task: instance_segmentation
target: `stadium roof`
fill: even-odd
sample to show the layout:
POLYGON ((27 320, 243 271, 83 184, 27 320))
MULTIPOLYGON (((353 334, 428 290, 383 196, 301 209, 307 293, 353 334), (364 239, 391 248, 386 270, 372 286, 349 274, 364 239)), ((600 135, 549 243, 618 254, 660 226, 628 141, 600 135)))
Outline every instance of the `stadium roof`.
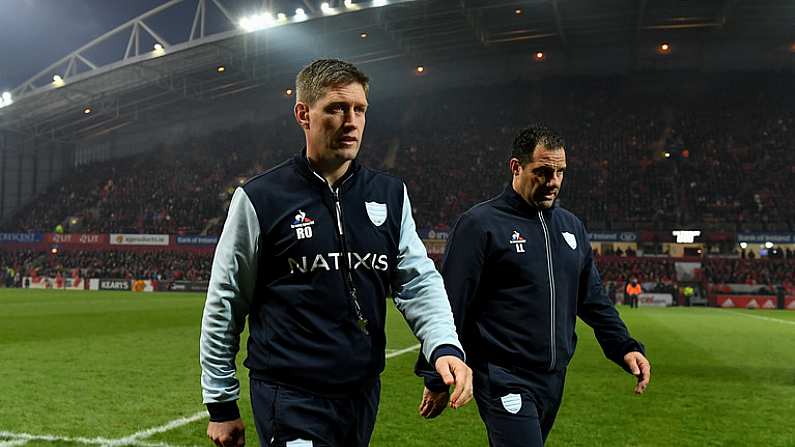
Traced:
MULTIPOLYGON (((439 61, 473 60, 495 54, 524 54, 543 50, 567 54, 585 49, 592 52, 618 45, 645 45, 686 40, 751 43, 773 49, 781 60, 792 60, 795 47, 795 4, 785 0, 599 0, 420 0, 330 1, 322 8, 317 1, 304 0, 305 16, 292 13, 283 17, 263 16, 241 23, 242 12, 229 9, 223 0, 171 0, 90 42, 46 68, 11 92, 12 101, 0 105, 0 128, 33 137, 59 141, 76 141, 107 134, 132 124, 148 113, 171 113, 184 107, 205 107, 225 98, 264 88, 284 88, 300 66, 313 58, 333 54, 359 64, 401 63, 409 67, 439 61), (177 6, 187 11, 182 41, 165 41, 165 31, 155 25, 158 15, 177 6), (117 44, 116 59, 100 63, 91 59, 92 50, 117 44), (264 29, 249 29, 258 24, 264 29)), ((272 5, 272 0, 251 0, 257 5, 272 5)))

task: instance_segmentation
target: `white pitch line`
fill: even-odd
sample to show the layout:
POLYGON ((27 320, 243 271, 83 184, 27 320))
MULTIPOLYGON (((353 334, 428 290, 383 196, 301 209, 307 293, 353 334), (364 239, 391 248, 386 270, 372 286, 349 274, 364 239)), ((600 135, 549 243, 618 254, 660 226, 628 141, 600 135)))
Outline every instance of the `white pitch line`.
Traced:
POLYGON ((15 447, 22 446, 28 443, 30 441, 23 439, 19 440, 7 441, 0 441, 0 447, 15 447))
POLYGON ((103 447, 115 447, 126 446, 139 440, 147 438, 156 434, 163 433, 188 424, 204 418, 208 417, 208 413, 205 409, 190 416, 173 420, 163 425, 137 432, 129 436, 106 443, 103 447))
POLYGON ((3 431, 0 431, 0 437, 9 438, 16 441, 26 440, 24 441, 38 441, 59 442, 57 441, 94 445, 101 445, 112 440, 99 437, 95 438, 74 437, 76 438, 54 435, 36 435, 28 433, 19 433, 3 431))
MULTIPOLYGON (((124 438, 112 439, 99 437, 93 438, 59 436, 55 435, 35 435, 27 433, 0 431, 0 438, 10 438, 10 441, 0 441, 0 447, 13 447, 22 446, 30 441, 67 442, 91 445, 99 445, 103 447, 179 447, 171 444, 147 442, 143 440, 156 434, 163 433, 207 417, 209 417, 205 409, 190 416, 179 418, 162 425, 137 432, 124 438)), ((416 343, 415 345, 402 349, 389 352, 385 355, 387 359, 415 351, 422 345, 416 343)))
POLYGON ((420 346, 420 344, 417 344, 410 347, 403 349, 391 352, 386 354, 385 358, 387 359, 391 358, 410 352, 417 350, 420 346))
POLYGON ((756 315, 753 315, 745 313, 735 311, 731 311, 732 314, 734 314, 762 320, 769 321, 777 322, 787 324, 795 325, 795 321, 784 320, 756 315))
POLYGON ((9 441, 4 441, 0 442, 0 447, 5 447, 20 446, 31 441, 42 441, 56 443, 74 443, 90 445, 107 446, 149 447, 179 447, 166 443, 154 443, 142 441, 137 439, 128 441, 122 444, 117 443, 121 440, 99 437, 93 438, 60 436, 56 435, 36 435, 28 433, 18 433, 14 432, 0 431, 0 437, 12 439, 9 441))

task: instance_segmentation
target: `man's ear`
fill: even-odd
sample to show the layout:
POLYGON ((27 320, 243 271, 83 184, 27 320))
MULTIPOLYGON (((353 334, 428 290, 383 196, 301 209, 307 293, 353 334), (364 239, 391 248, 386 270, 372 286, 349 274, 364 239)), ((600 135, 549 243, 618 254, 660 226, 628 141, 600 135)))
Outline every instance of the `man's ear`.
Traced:
POLYGON ((509 161, 509 165, 511 172, 512 176, 519 176, 521 172, 521 165, 520 161, 516 158, 511 158, 509 161))
POLYGON ((309 113, 309 109, 308 105, 298 100, 295 105, 294 110, 294 114, 296 121, 303 129, 308 130, 310 126, 309 113))

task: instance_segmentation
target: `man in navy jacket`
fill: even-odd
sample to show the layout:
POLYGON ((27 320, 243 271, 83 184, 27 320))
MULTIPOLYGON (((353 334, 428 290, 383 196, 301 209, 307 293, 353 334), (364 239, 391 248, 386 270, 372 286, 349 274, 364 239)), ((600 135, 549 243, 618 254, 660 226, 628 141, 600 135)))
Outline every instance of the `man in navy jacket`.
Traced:
MULTIPOLYGON (((538 125, 523 130, 514 141, 510 164, 512 182, 500 196, 475 206, 460 217, 449 239, 442 272, 456 323, 474 375, 474 394, 492 447, 523 446, 542 446, 552 426, 561 401, 566 370, 576 346, 575 324, 577 315, 592 327, 606 357, 637 377, 636 393, 643 393, 649 383, 650 367, 642 345, 631 337, 608 297, 604 295, 585 227, 575 215, 554 205, 562 185, 566 162, 564 141, 551 129, 538 125)), ((445 408, 449 394, 447 385, 419 358, 417 372, 425 378, 425 388, 419 412, 426 417, 435 417, 445 408)))
POLYGON ((367 447, 375 421, 380 391, 379 375, 384 367, 386 297, 390 294, 423 346, 422 352, 448 384, 455 384, 456 390, 449 402, 454 408, 472 399, 472 372, 465 364, 442 281, 417 234, 406 189, 401 179, 362 167, 356 160, 365 127, 368 78, 352 64, 337 60, 318 60, 303 69, 296 78, 295 119, 306 134, 306 148, 291 159, 255 177, 236 191, 216 250, 203 317, 200 344, 203 398, 210 415, 207 434, 217 446, 242 446, 246 440, 237 405, 239 390, 235 361, 240 336, 248 316, 250 334, 245 365, 249 368, 253 411, 261 446, 291 447, 328 446, 367 447))

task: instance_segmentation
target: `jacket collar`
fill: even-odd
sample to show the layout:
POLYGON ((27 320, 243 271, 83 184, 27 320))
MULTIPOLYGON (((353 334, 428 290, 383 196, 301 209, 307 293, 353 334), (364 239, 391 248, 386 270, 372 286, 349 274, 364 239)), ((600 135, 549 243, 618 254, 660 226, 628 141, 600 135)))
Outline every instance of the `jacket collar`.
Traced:
POLYGON ((513 188, 512 184, 509 183, 506 187, 502 194, 503 199, 513 208, 525 215, 536 215, 540 211, 547 217, 558 204, 557 198, 550 209, 541 209, 536 206, 529 203, 517 192, 513 188))
MULTIPOLYGON (((300 153, 294 156, 294 163, 300 173, 313 184, 319 185, 325 188, 329 186, 324 177, 315 171, 312 167, 307 156, 307 151, 305 146, 300 153)), ((361 165, 358 161, 358 159, 354 159, 346 172, 337 182, 338 186, 344 184, 351 177, 361 170, 361 165)))

